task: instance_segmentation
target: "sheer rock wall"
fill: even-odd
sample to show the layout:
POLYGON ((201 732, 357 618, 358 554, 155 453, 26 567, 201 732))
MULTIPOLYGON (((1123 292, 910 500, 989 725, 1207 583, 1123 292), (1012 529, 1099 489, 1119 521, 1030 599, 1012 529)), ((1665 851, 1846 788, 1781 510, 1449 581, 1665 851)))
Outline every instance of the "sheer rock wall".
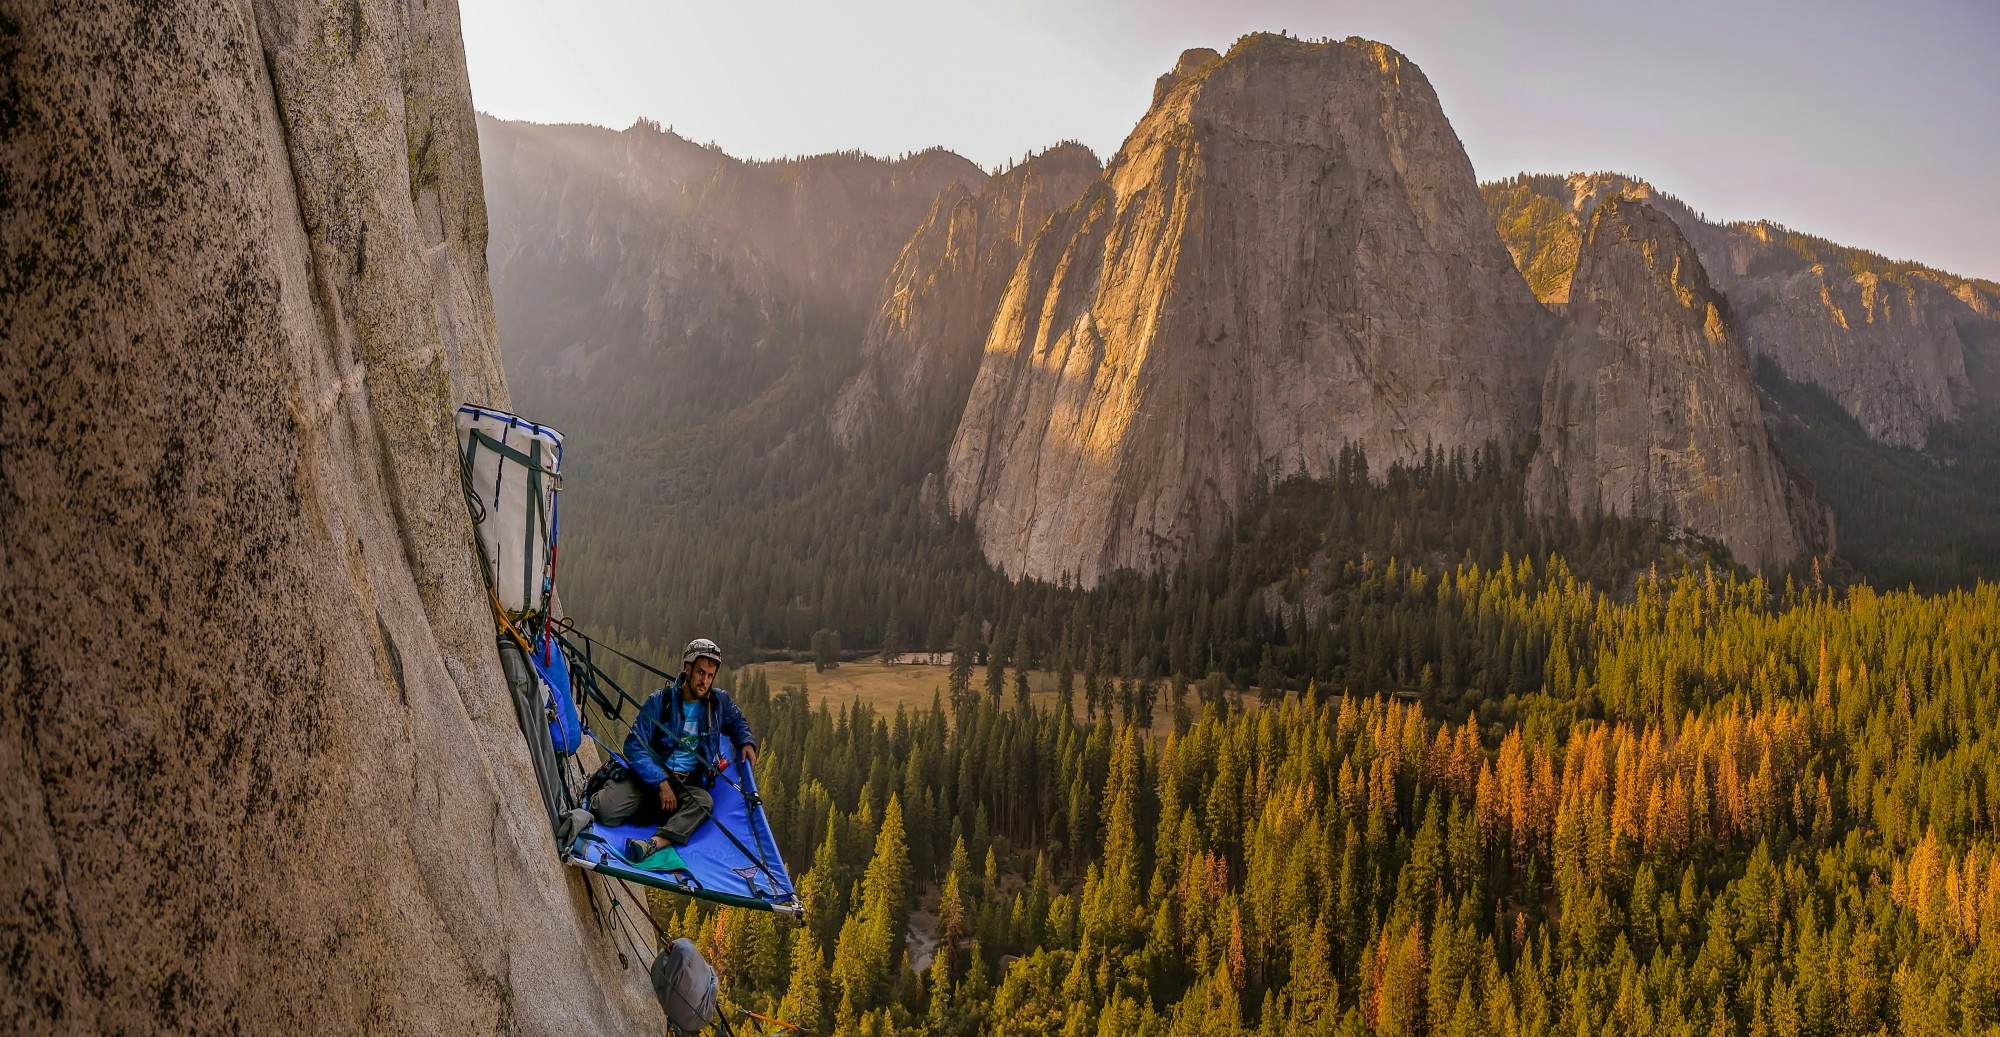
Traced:
POLYGON ((507 405, 486 273, 486 211, 456 8, 450 0, 261 0, 255 3, 58 7, 10 4, 0 23, 5 129, 0 140, 0 530, 0 861, 0 1029, 9 1032, 658 1032, 658 1011, 576 872, 557 863, 499 667, 455 467, 452 410, 462 400, 507 405))
POLYGON ((1540 438, 1528 475, 1529 503, 1538 510, 1602 511, 1658 520, 1721 540, 1738 560, 1754 566, 1782 564, 1799 556, 1806 540, 1788 505, 1787 477, 1770 446, 1747 359, 1727 317, 1727 304, 1711 284, 1694 250, 1667 216, 1643 201, 1613 196, 1596 205, 1577 261, 1564 324, 1544 387, 1540 438))

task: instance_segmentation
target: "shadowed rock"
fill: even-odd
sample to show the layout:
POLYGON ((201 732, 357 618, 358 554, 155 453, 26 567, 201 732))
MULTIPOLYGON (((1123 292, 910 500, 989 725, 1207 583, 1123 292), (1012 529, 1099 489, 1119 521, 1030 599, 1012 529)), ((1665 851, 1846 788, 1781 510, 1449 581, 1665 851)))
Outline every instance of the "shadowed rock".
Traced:
POLYGON ((588 126, 549 126, 480 118, 480 141, 493 226, 491 260, 510 379, 517 394, 572 434, 607 442, 725 413, 762 397, 802 425, 806 408, 824 411, 835 388, 859 368, 860 343, 892 264, 943 191, 978 191, 986 175, 963 157, 935 148, 890 161, 852 152, 777 161, 742 161, 644 120, 623 132, 588 126))
POLYGON ((996 307, 1026 245, 1054 211, 1069 205, 1102 170, 1097 158, 1080 144, 1061 144, 971 189, 955 184, 938 197, 925 221, 903 248, 882 289, 862 347, 863 367, 836 398, 831 423, 836 439, 848 449, 870 433, 889 426, 899 436, 936 433, 941 444, 961 411, 996 307))

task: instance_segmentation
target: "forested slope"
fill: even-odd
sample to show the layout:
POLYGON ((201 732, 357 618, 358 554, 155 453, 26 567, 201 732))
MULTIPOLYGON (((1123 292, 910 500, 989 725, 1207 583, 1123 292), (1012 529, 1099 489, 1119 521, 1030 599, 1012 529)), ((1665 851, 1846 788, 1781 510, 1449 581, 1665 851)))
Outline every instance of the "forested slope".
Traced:
POLYGON ((813 921, 793 934, 742 916, 686 914, 738 998, 838 1032, 976 1034, 1832 1034, 1980 1032, 2000 1020, 2000 745, 2000 589, 1989 586, 1937 596, 1766 585, 1700 571, 1642 579, 1627 602, 1592 591, 1557 563, 1405 570, 1385 577, 1464 629, 1466 644, 1518 636, 1539 663, 1529 687, 1460 724, 1419 705, 1373 696, 1294 695, 1249 711, 1218 701, 1179 723, 1161 715, 1151 731, 1101 715, 1093 723, 971 692, 919 715, 834 714, 752 678, 744 696, 766 740, 772 819, 802 873, 813 921), (945 949, 908 963, 899 934, 914 910, 945 949))

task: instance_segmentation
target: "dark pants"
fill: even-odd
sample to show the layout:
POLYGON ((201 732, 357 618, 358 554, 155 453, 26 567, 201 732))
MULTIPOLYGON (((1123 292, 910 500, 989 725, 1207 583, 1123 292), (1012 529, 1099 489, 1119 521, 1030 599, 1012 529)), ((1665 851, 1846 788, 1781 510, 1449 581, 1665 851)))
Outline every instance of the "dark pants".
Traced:
POLYGON ((631 821, 658 824, 656 835, 673 845, 683 845, 712 812, 713 800, 707 791, 692 783, 684 783, 678 794, 678 808, 669 816, 664 816, 657 790, 628 775, 625 779, 607 783, 592 797, 591 812, 598 821, 606 825, 619 825, 631 821))

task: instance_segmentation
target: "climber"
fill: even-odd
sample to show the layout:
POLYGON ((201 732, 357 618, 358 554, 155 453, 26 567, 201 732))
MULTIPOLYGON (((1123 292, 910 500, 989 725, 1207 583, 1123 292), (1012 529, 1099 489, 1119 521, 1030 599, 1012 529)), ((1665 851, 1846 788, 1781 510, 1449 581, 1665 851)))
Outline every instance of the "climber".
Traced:
POLYGON ((730 737, 744 763, 754 767, 758 747, 747 721, 726 691, 712 686, 723 659, 719 647, 707 638, 696 638, 685 648, 681 674, 645 701, 623 744, 628 767, 613 771, 591 799, 591 810, 600 824, 614 826, 634 818, 662 819, 650 840, 628 839, 623 849, 627 859, 636 863, 666 847, 683 845, 709 817, 714 803, 709 790, 716 772, 728 764, 720 752, 719 734, 730 737))

